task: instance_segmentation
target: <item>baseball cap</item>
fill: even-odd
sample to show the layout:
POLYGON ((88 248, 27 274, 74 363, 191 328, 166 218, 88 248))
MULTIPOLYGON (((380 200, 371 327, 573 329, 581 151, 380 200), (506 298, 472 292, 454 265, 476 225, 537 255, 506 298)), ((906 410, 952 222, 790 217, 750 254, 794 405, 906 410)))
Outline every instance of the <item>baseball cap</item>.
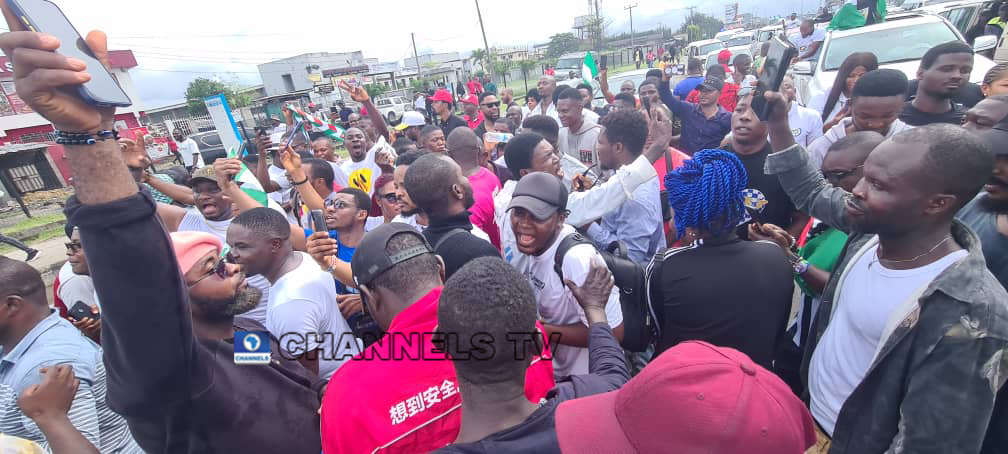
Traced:
POLYGON ((556 427, 559 446, 563 452, 602 452, 611 453, 664 452, 744 453, 756 454, 802 453, 816 441, 814 424, 807 409, 782 380, 736 350, 697 341, 682 342, 663 353, 619 390, 563 402, 556 409, 556 427))
POLYGON ((477 96, 473 95, 469 95, 467 96, 462 98, 460 102, 476 105, 480 104, 479 103, 477 96))
POLYGON ((215 183, 217 182, 214 169, 212 165, 207 165, 196 170, 192 175, 188 183, 188 187, 192 187, 201 180, 208 180, 215 183))
POLYGON ((543 172, 532 172, 521 178, 517 184, 507 210, 515 208, 523 208, 527 210, 536 218, 542 220, 546 219, 558 211, 565 211, 568 198, 567 190, 556 176, 543 172))
POLYGON ((703 89, 712 89, 717 91, 721 91, 724 86, 724 81, 719 78, 715 76, 707 76, 704 80, 697 88, 702 90, 703 89))
POLYGON ((308 105, 309 108, 315 108, 316 106, 317 105, 313 102, 310 102, 308 105))
POLYGON ((987 145, 989 150, 996 156, 1003 156, 1008 155, 1008 122, 1002 121, 997 124, 991 129, 979 132, 979 136, 987 145))
POLYGON ((422 126, 426 125, 426 121, 424 117, 421 113, 414 111, 406 111, 403 115, 400 124, 395 127, 396 130, 401 131, 411 126, 422 126))
POLYGON ((732 54, 730 50, 726 49, 722 49, 717 55, 718 64, 719 63, 727 63, 730 61, 732 54))
POLYGON ((172 232, 171 236, 174 253, 179 264, 179 268, 183 274, 189 271, 192 266, 209 252, 214 251, 219 254, 222 249, 222 243, 220 239, 214 235, 206 232, 190 231, 172 232))
POLYGON ((398 264, 410 259, 426 253, 434 253, 426 239, 410 225, 403 223, 393 222, 380 225, 366 234, 359 243, 351 260, 351 267, 355 283, 359 286, 369 284, 374 278, 398 264), (413 235, 419 238, 422 244, 389 256, 386 252, 388 243, 392 237, 402 233, 413 235))
POLYGON ((428 98, 432 101, 439 101, 451 103, 453 100, 452 95, 445 89, 438 89, 432 96, 428 98))

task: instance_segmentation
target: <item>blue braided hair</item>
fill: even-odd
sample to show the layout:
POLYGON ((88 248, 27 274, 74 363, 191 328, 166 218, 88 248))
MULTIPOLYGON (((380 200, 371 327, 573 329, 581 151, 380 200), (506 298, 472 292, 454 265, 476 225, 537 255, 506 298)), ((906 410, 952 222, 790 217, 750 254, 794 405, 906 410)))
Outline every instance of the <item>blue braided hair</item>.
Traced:
POLYGON ((746 215, 742 191, 746 188, 748 177, 744 166, 735 154, 727 151, 714 149, 706 149, 696 153, 680 167, 665 175, 665 183, 671 208, 674 209, 674 219, 678 240, 688 227, 700 228, 715 235, 720 235, 733 230, 746 215))

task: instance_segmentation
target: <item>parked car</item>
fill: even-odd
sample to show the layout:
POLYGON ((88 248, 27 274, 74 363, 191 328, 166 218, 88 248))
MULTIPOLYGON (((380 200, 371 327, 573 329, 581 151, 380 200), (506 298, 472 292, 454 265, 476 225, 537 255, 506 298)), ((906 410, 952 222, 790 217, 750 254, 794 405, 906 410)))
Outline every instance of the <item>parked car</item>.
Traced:
MULTIPOLYGON (((730 66, 733 64, 734 60, 737 55, 742 54, 751 55, 749 51, 748 47, 738 47, 736 48, 729 49, 732 53, 729 59, 728 65, 730 66)), ((717 58, 718 54, 722 51, 718 50, 710 53, 707 55, 704 61, 704 70, 709 67, 718 63, 717 58)))
POLYGON ((724 42, 718 39, 709 39, 707 40, 695 41, 688 44, 686 48, 686 56, 689 58, 703 58, 708 54, 713 51, 719 50, 725 47, 724 42))
POLYGON ((208 131, 196 133, 189 136, 196 142, 204 161, 204 165, 211 165, 217 158, 222 158, 226 155, 226 151, 216 130, 208 131))
MULTIPOLYGON (((920 11, 941 16, 946 19, 959 30, 968 43, 974 43, 977 38, 983 35, 986 24, 989 20, 997 15, 997 7, 999 3, 993 0, 970 0, 968 1, 956 1, 923 6, 920 11)), ((986 57, 990 58, 994 54, 992 49, 986 57)))
POLYGON ((763 43, 769 41, 775 35, 780 34, 783 30, 782 26, 779 24, 762 27, 756 32, 754 40, 750 46, 750 55, 759 55, 763 43))
POLYGON ((392 97, 380 98, 375 101, 375 106, 384 117, 390 122, 398 122, 405 111, 413 110, 413 106, 410 101, 400 96, 394 96, 392 97))
MULTIPOLYGON (((799 102, 805 104, 810 98, 812 93, 828 91, 832 85, 839 67, 847 56, 855 52, 872 52, 877 56, 880 68, 892 68, 904 72, 909 79, 915 79, 921 58, 925 52, 936 45, 953 40, 966 41, 958 29, 943 17, 924 13, 891 14, 885 22, 853 29, 828 31, 817 62, 802 61, 793 66, 799 102)), ((981 55, 975 55, 970 81, 979 84, 985 74, 996 63, 981 55)), ((981 37, 974 42, 973 49, 978 52, 993 48, 998 41, 995 37, 981 37)))
POLYGON ((556 65, 554 65, 555 77, 558 81, 561 81, 571 79, 579 79, 578 75, 580 75, 586 52, 575 52, 562 55, 558 59, 556 65), (571 72, 575 73, 575 77, 570 77, 571 72))

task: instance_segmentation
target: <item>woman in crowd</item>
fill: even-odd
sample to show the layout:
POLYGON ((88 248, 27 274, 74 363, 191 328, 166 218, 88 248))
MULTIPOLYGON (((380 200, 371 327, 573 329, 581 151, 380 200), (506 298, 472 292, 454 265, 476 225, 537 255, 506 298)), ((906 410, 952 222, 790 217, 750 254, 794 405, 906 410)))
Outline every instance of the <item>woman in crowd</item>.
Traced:
POLYGON ((843 61, 836 75, 832 88, 827 92, 818 92, 811 95, 806 107, 822 113, 823 132, 827 131, 848 113, 846 109, 847 102, 853 90, 854 85, 861 76, 868 72, 878 68, 877 57, 871 52, 858 52, 850 55, 843 61))
POLYGON ((993 67, 986 73, 981 85, 981 91, 985 97, 1008 94, 1008 63, 999 63, 993 67))
POLYGON ((375 190, 372 196, 372 212, 365 225, 365 231, 369 231, 382 224, 391 222, 400 212, 396 192, 393 175, 388 173, 383 173, 377 179, 375 183, 375 190))

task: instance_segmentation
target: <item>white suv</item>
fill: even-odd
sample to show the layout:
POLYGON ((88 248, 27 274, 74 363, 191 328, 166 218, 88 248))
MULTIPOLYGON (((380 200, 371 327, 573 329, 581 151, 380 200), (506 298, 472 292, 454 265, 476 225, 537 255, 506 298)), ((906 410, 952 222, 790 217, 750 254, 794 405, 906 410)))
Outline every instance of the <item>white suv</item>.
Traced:
POLYGON ((395 96, 387 98, 380 98, 375 101, 375 106, 384 117, 390 122, 397 122, 402 116, 405 111, 413 109, 412 103, 400 96, 395 96))
MULTIPOLYGON (((873 52, 878 59, 879 67, 901 70, 909 79, 915 79, 922 55, 936 45, 954 40, 965 41, 959 31, 944 18, 932 14, 910 13, 891 15, 882 23, 846 30, 828 31, 817 62, 802 61, 793 66, 798 97, 801 104, 805 105, 814 93, 827 92, 831 89, 839 67, 847 56, 855 52, 873 52)), ((974 58, 973 68, 969 81, 975 83, 980 83, 986 73, 996 63, 978 53, 974 58)), ((975 51, 987 50, 996 45, 996 40, 978 39, 974 46, 975 51)))

